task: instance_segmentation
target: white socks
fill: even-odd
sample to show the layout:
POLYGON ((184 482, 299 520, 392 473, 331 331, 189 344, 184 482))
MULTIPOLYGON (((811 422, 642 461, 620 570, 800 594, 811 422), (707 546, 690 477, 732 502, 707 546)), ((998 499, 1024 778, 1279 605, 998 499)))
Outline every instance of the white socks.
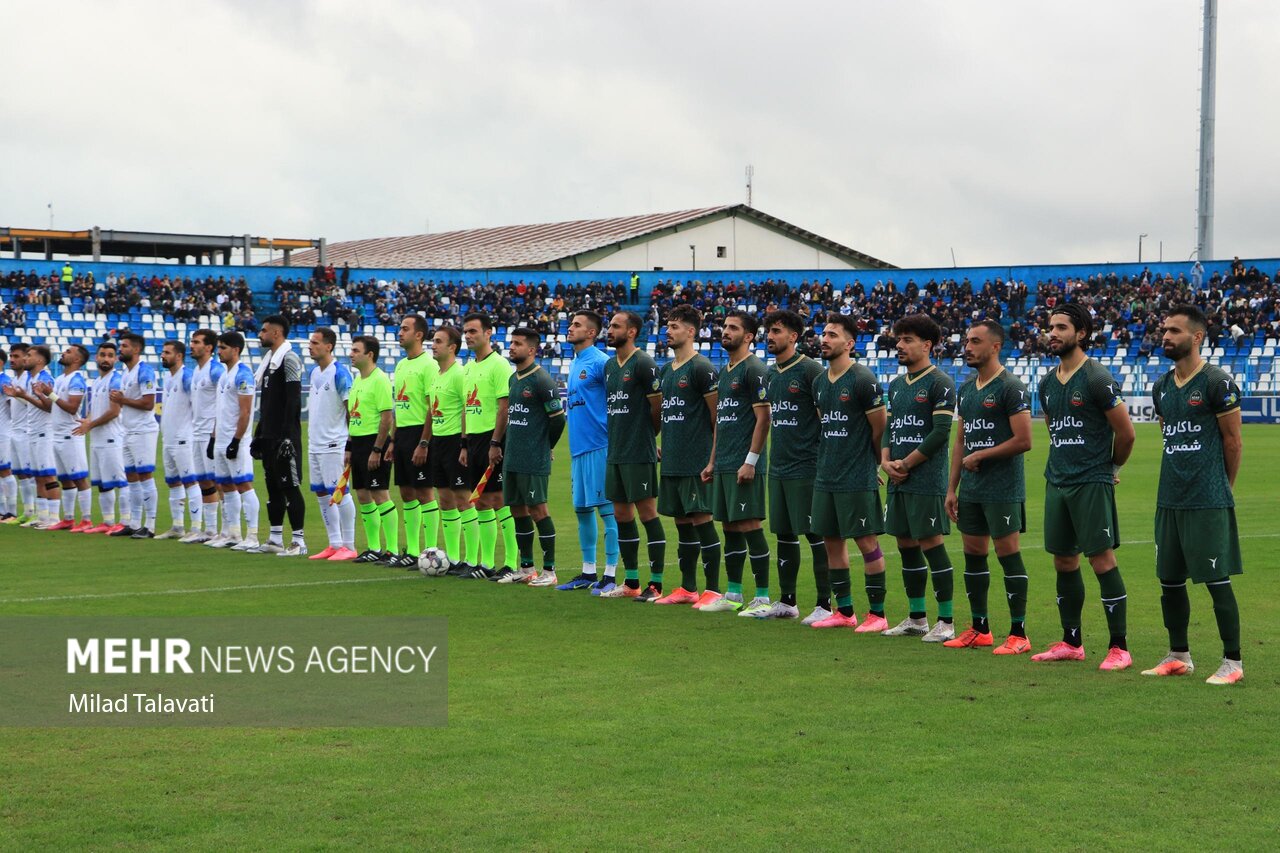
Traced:
POLYGON ((354 550, 355 546, 355 529, 357 510, 355 502, 349 491, 344 497, 341 503, 335 507, 340 517, 341 539, 343 547, 354 550))
POLYGON ((113 525, 117 523, 116 506, 116 499, 119 489, 111 489, 113 490, 99 491, 99 506, 102 517, 102 523, 106 525, 113 525))
POLYGON ((141 526, 148 528, 154 526, 157 519, 158 490, 153 476, 145 480, 140 481, 141 490, 141 526))
POLYGON ((240 533, 241 494, 234 490, 223 493, 223 534, 230 537, 238 537, 240 533))
POLYGON ((0 478, 0 514, 17 515, 17 478, 10 474, 0 478))
POLYGON ((190 517, 190 521, 189 530, 196 531, 200 529, 202 521, 202 496, 198 485, 192 484, 185 487, 187 509, 190 517))
POLYGON ((324 524, 330 548, 338 549, 342 547, 342 542, 339 507, 330 504, 331 496, 327 494, 321 495, 317 493, 316 497, 322 520, 324 524))
POLYGON ((257 538, 258 532, 260 501, 252 487, 249 491, 240 493, 246 527, 246 538, 257 538))

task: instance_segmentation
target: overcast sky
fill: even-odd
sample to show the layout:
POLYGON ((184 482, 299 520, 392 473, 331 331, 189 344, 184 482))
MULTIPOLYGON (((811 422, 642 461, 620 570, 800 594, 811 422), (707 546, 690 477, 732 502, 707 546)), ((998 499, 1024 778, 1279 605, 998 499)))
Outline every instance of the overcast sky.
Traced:
MULTIPOLYGON (((756 208, 900 266, 950 266, 952 247, 961 265, 1135 260, 1139 233, 1147 233, 1145 258, 1185 259, 1195 248, 1201 4, 1195 0, 801 2, 654 0, 639 2, 426 2, 422 0, 183 2, 61 2, 9 10, 0 69, 0 225, 46 227, 52 201, 56 226, 345 239, 666 211, 744 201, 744 167, 754 164, 756 208)), ((1222 4, 1219 31, 1215 249, 1219 256, 1280 256, 1280 50, 1280 2, 1232 0, 1222 4)))

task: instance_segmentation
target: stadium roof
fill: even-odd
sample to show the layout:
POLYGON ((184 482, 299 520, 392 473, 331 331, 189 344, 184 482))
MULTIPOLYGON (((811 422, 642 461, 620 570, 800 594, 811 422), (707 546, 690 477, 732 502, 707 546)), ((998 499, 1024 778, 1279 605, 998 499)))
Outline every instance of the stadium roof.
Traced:
POLYGON ((310 239, 257 237, 250 235, 201 235, 104 229, 97 227, 81 230, 62 230, 0 227, 0 251, 11 251, 19 258, 27 252, 50 259, 55 255, 86 256, 96 261, 104 256, 113 257, 176 259, 185 262, 186 257, 194 257, 201 263, 219 258, 229 264, 232 250, 240 250, 248 258, 252 249, 276 249, 288 253, 300 248, 312 249, 311 255, 323 250, 323 239, 310 239))
MULTIPOLYGON (((423 269, 578 269, 578 257, 591 252, 594 262, 630 242, 676 232, 715 219, 733 216, 748 218, 835 255, 859 267, 894 268, 890 264, 776 218, 741 203, 647 215, 475 229, 429 234, 328 243, 327 262, 341 266, 344 262, 358 268, 423 269)), ((294 251, 289 265, 312 266, 319 260, 316 251, 294 251)), ((275 260, 270 265, 283 265, 283 260, 275 260)))

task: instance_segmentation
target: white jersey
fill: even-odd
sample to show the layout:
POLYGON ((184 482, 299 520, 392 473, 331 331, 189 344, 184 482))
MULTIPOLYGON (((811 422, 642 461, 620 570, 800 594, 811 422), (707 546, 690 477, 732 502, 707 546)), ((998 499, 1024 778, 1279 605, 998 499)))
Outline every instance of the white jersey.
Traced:
MULTIPOLYGON (((88 419, 96 419, 105 414, 111 405, 109 393, 114 390, 120 390, 122 385, 122 372, 116 368, 111 371, 94 379, 88 390, 86 407, 88 419)), ((118 416, 106 423, 96 427, 90 433, 90 446, 97 448, 104 447, 113 441, 117 442, 122 438, 124 433, 120 417, 118 416)))
MULTIPOLYGON (((33 404, 21 401, 26 410, 25 415, 26 430, 29 435, 38 436, 45 433, 47 438, 51 431, 52 413, 44 411, 33 404)), ((29 371, 25 376, 25 391, 33 395, 32 386, 42 383, 52 386, 54 379, 46 367, 33 377, 29 371)))
POLYGON ((192 368, 191 390, 192 424, 193 434, 204 435, 212 434, 214 430, 218 395, 218 384, 225 372, 224 365, 215 357, 210 358, 204 366, 196 366, 192 368))
MULTIPOLYGON (((121 390, 125 398, 137 400, 149 395, 155 395, 157 391, 157 382, 154 370, 149 364, 139 361, 132 368, 125 370, 122 376, 121 390)), ((154 415, 154 411, 142 410, 122 404, 119 418, 127 434, 155 433, 159 427, 154 415)))
MULTIPOLYGON (((217 392, 215 430, 220 448, 224 448, 235 435, 240 415, 240 398, 247 396, 252 400, 255 393, 254 374, 244 362, 239 362, 225 371, 218 383, 217 392)), ((253 409, 251 401, 250 418, 242 438, 247 439, 253 435, 253 409)))
POLYGON ((347 367, 335 360, 326 368, 314 367, 309 377, 308 410, 308 446, 314 450, 325 449, 334 444, 339 449, 343 448, 348 438, 347 413, 347 399, 352 383, 352 375, 347 367))
MULTIPOLYGON (((27 402, 14 397, 6 397, 10 410, 10 425, 11 435, 16 438, 23 437, 29 432, 29 420, 28 415, 32 408, 27 402)), ((14 376, 13 381, 14 386, 25 392, 29 392, 30 375, 26 370, 14 376)))
POLYGON ((53 383, 54 392, 59 399, 51 408, 51 424, 53 432, 58 436, 67 436, 78 426, 81 412, 85 410, 85 396, 87 392, 87 384, 84 372, 79 370, 68 373, 64 372, 53 383), (68 413, 59 405, 65 398, 78 395, 82 397, 80 405, 74 414, 68 413))
POLYGON ((193 368, 185 365, 176 372, 171 371, 165 379, 163 390, 163 401, 160 424, 164 445, 170 445, 185 441, 191 441, 193 436, 193 411, 192 388, 193 368))
POLYGON ((11 433, 12 427, 12 417, 11 413, 14 403, 13 399, 4 394, 4 388, 14 382, 12 375, 6 371, 0 371, 0 438, 8 437, 11 433))

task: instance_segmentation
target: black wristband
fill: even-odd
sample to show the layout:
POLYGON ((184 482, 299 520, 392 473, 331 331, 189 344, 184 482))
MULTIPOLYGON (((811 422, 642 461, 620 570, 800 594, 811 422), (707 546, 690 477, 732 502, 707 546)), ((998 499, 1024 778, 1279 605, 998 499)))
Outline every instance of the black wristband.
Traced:
POLYGON ((382 453, 385 448, 374 445, 372 449, 373 453, 382 453))
POLYGON ((503 447, 503 442, 498 440, 492 440, 491 438, 490 445, 492 447, 500 448, 503 447))

